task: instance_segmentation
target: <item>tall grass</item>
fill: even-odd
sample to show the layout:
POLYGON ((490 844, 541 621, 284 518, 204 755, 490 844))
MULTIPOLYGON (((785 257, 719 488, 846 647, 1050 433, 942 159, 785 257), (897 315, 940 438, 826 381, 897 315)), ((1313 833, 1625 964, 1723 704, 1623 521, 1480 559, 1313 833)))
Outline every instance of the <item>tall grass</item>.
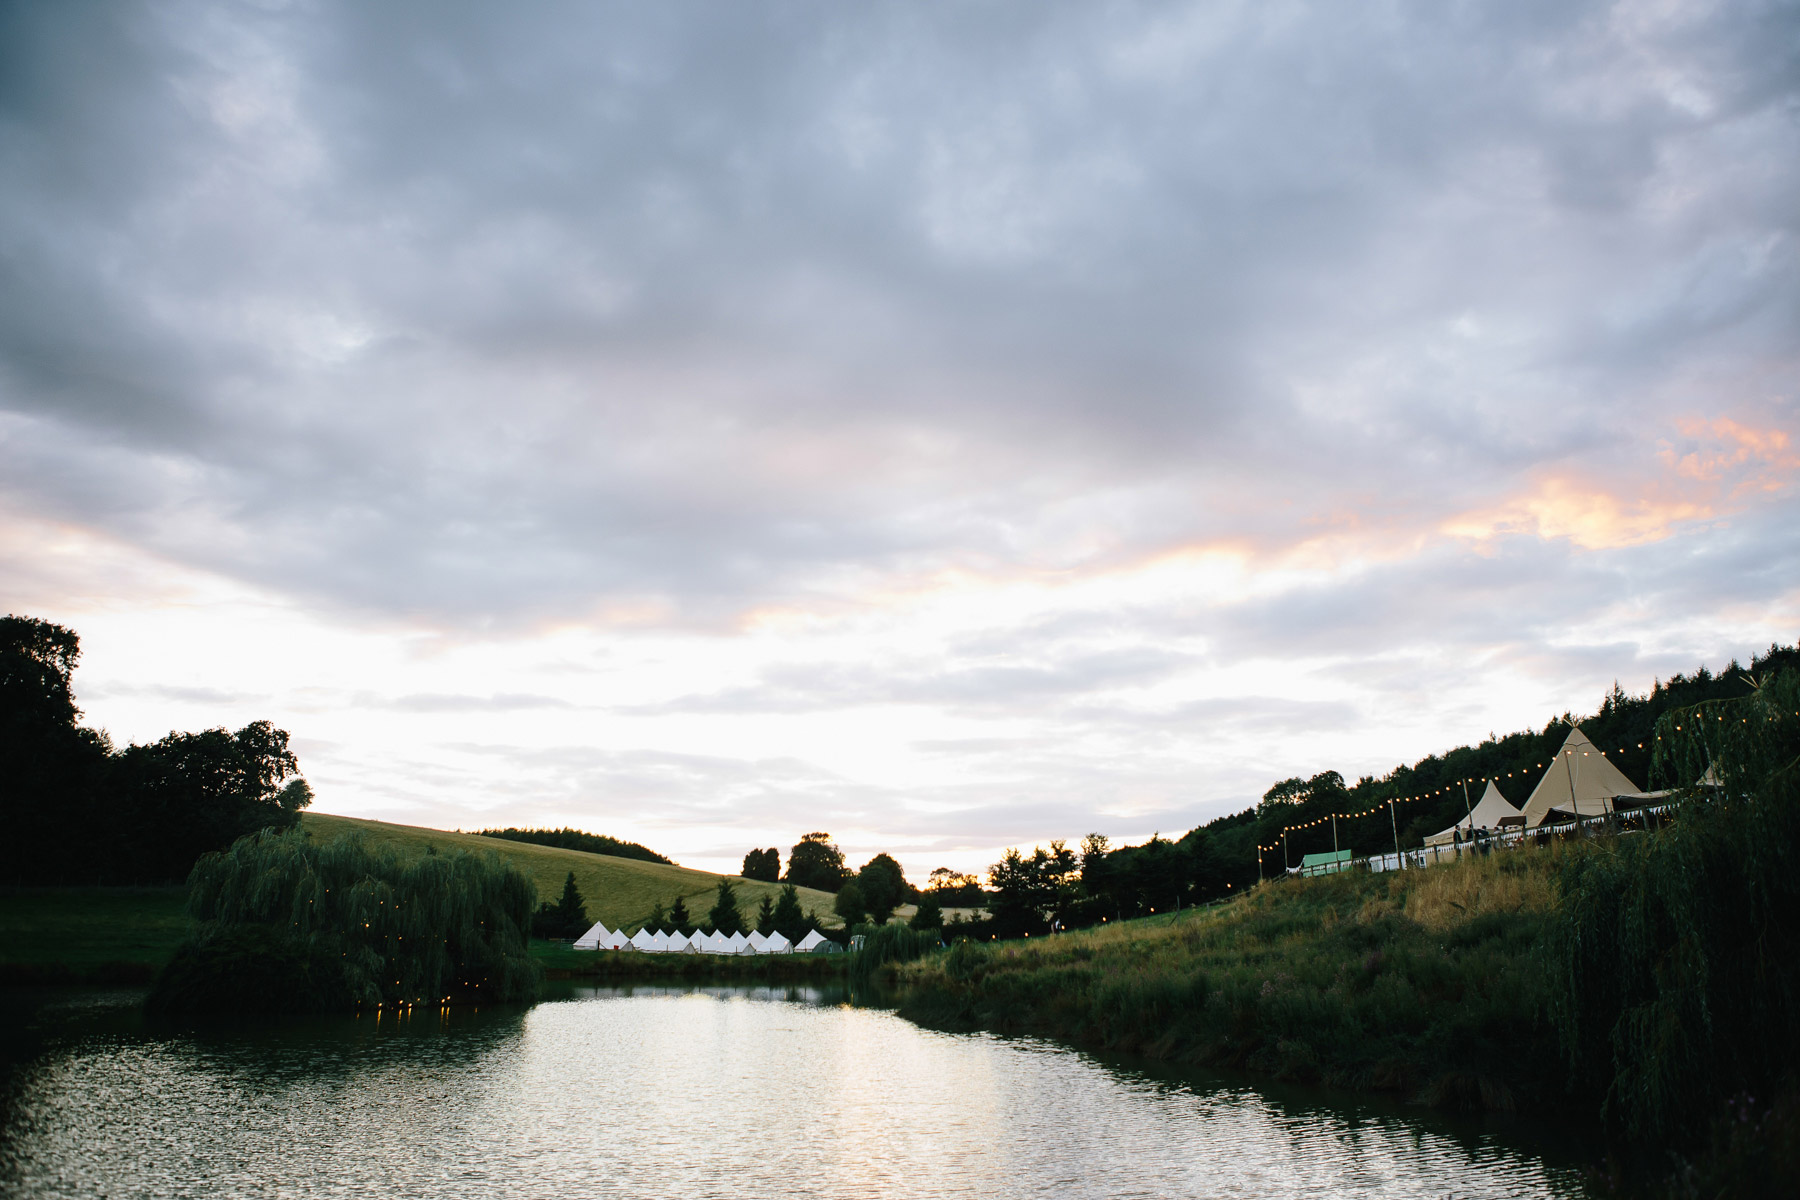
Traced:
POLYGON ((470 1000, 519 1000, 534 996, 540 971, 526 952, 535 891, 529 879, 497 858, 461 852, 405 858, 350 837, 318 844, 296 831, 247 837, 198 861, 189 879, 188 910, 201 932, 165 969, 151 998, 152 1009, 171 1011, 240 1007, 332 1008, 470 1000))
POLYGON ((1547 977, 1536 950, 1551 920, 1553 856, 1518 850, 1428 870, 1373 875, 1353 873, 1265 886, 1228 906, 1021 942, 968 944, 892 971, 902 1012, 928 1023, 1034 1031, 1104 1047, 1193 1062, 1252 1068, 1292 1079, 1407 1091, 1444 1107, 1508 1109, 1560 1093, 1563 1071, 1547 1016, 1547 977))
POLYGON ((928 951, 937 949, 943 944, 937 931, 920 931, 901 924, 885 924, 872 928, 865 936, 861 949, 852 955, 849 969, 851 985, 861 988, 870 985, 883 968, 915 960, 928 951))

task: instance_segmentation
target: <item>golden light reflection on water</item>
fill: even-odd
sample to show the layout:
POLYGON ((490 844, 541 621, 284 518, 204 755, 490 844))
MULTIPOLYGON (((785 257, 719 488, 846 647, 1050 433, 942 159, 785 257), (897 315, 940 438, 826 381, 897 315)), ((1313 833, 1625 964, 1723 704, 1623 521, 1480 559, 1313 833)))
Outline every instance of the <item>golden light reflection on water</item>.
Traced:
POLYGON ((70 1026, 9 1074, 0 1140, 0 1193, 30 1197, 157 1194, 234 1195, 817 1197, 1434 1196, 1504 1197, 1578 1194, 1573 1175, 1500 1138, 1389 1113, 1278 1098, 1242 1086, 1149 1076, 1041 1042, 932 1032, 810 989, 579 989, 528 1011, 440 1012, 439 1019, 309 1020, 184 1032, 144 1030, 132 1018, 70 1026))

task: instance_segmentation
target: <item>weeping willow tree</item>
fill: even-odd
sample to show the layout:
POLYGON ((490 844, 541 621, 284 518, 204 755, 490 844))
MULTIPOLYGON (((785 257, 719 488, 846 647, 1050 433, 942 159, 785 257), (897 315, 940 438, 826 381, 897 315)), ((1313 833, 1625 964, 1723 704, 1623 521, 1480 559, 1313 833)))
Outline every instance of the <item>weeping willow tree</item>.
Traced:
POLYGON ((1603 1112, 1616 1130, 1641 1143, 1690 1144, 1735 1095, 1767 1096, 1794 1088, 1800 1056, 1800 672, 1788 671, 1764 683, 1740 699, 1708 702, 1666 714, 1658 724, 1654 769, 1662 780, 1694 785, 1709 769, 1719 787, 1695 787, 1665 829, 1603 841, 1569 859, 1562 880, 1562 910, 1551 950, 1558 981, 1555 1015, 1577 1079, 1605 1095, 1603 1112))
POLYGON ((390 850, 376 850, 354 837, 317 844, 298 831, 255 834, 200 859, 190 874, 188 908, 200 931, 167 967, 149 1001, 153 1010, 188 1011, 251 1007, 320 1010, 445 1002, 525 1000, 535 995, 539 971, 526 952, 536 890, 526 877, 494 856, 457 852, 402 860, 390 850))

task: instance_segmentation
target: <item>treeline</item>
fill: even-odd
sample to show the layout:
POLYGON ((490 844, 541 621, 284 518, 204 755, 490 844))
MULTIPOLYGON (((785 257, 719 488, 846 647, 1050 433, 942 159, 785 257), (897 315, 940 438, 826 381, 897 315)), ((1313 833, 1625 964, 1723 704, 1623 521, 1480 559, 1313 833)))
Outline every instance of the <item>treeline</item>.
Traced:
POLYGON ((571 828, 551 829, 531 829, 508 827, 503 829, 484 829, 477 831, 478 836, 490 837, 519 842, 677 866, 671 859, 639 844, 571 828))
POLYGON ((71 678, 80 656, 79 638, 72 630, 35 618, 11 615, 0 620, 0 846, 0 881, 13 884, 168 883, 183 880, 200 856, 259 830, 291 828, 312 798, 284 732, 266 721, 256 721, 234 732, 223 729, 171 734, 157 742, 116 750, 104 732, 84 727, 72 697, 71 678))

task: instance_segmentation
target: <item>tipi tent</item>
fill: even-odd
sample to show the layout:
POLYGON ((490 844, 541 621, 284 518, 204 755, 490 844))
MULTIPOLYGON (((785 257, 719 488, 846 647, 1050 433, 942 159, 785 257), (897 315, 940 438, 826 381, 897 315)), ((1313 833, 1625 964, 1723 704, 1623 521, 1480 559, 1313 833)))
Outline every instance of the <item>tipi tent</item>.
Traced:
POLYGON ((1523 824, 1523 813, 1504 798, 1491 778, 1480 800, 1464 818, 1441 832, 1424 838, 1427 846, 1453 844, 1456 830, 1461 830, 1466 839, 1473 830, 1483 829, 1491 831, 1500 827, 1503 821, 1510 818, 1509 824, 1523 824))
POLYGON ((594 950, 602 948, 601 943, 610 937, 610 933, 602 923, 597 922, 573 943, 573 948, 579 950, 594 950))
POLYGON ((749 952, 749 940, 741 931, 730 936, 729 941, 731 948, 731 953, 740 954, 749 952))
POLYGON ((811 953, 822 944, 828 941, 817 929, 808 932, 793 948, 795 952, 811 953))
POLYGON ((792 944, 786 937, 778 932, 768 935, 765 952, 778 954, 789 953, 792 949, 792 944))
POLYGON ((1613 811, 1613 797, 1638 793, 1639 789, 1593 745, 1579 727, 1575 727, 1522 808, 1527 825, 1535 828, 1551 817, 1552 809, 1565 816, 1593 816, 1613 811))
POLYGON ((645 952, 653 952, 658 949, 654 934, 646 928, 642 928, 636 934, 632 936, 629 943, 633 949, 645 952))
POLYGON ((621 950, 626 948, 631 944, 629 939, 624 933, 622 929, 616 930, 601 940, 601 948, 615 950, 621 950))
POLYGON ((666 951, 672 953, 683 953, 689 949, 689 938, 678 929, 666 936, 666 951))

